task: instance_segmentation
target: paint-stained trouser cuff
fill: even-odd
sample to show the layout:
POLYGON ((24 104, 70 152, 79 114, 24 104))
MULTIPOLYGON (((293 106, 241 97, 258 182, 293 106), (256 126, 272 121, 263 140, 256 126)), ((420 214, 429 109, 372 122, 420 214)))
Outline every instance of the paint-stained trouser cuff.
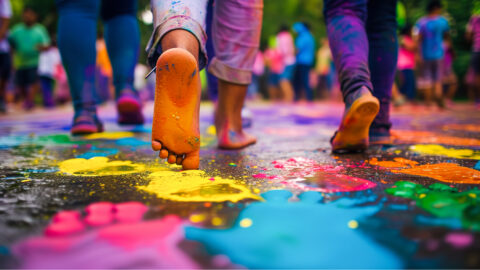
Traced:
POLYGON ((199 43, 199 68, 202 69, 206 66, 207 60, 206 48, 205 47, 207 36, 204 30, 206 28, 205 15, 206 13, 208 0, 183 0, 177 1, 155 0, 151 0, 151 8, 153 13, 154 25, 154 31, 147 45, 146 50, 148 54, 147 59, 150 66, 154 67, 158 58, 162 53, 160 42, 164 35, 173 30, 186 30, 195 36, 199 43))
MULTIPOLYGON (((251 83, 251 72, 259 46, 263 11, 263 0, 220 0, 215 2, 212 26, 212 35, 215 51, 215 55, 209 66, 209 72, 222 80, 233 83, 246 85, 251 83)), ((206 25, 207 0, 177 0, 173 1, 161 0, 151 0, 155 29, 147 47, 149 64, 153 67, 161 52, 160 40, 168 32, 177 29, 187 30, 195 36, 200 43, 199 65, 200 69, 204 68, 207 61, 205 45, 207 37, 205 33, 206 25)))
POLYGON ((223 0, 215 2, 212 30, 212 36, 215 49, 215 56, 209 66, 209 72, 222 80, 238 84, 250 84, 251 80, 251 72, 258 50, 262 24, 263 8, 263 0, 223 0))

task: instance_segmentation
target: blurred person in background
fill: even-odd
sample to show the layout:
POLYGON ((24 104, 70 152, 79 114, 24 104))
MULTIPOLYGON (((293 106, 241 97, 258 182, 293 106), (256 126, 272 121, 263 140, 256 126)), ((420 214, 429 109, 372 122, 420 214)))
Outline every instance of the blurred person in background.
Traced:
POLYGON ((37 13, 30 6, 25 6, 22 15, 22 22, 14 26, 11 30, 8 39, 13 50, 14 60, 14 66, 16 70, 15 75, 15 84, 17 91, 17 100, 23 98, 24 100, 24 108, 28 110, 34 108, 34 87, 38 81, 38 69, 40 52, 48 48, 49 48, 50 39, 47 31, 43 25, 37 23, 37 13))
POLYGON ((54 37, 52 37, 52 41, 49 46, 44 49, 40 54, 39 59, 38 72, 40 84, 43 100, 43 106, 47 108, 51 108, 55 106, 54 94, 55 78, 54 80, 55 71, 59 65, 62 65, 59 52, 56 46, 56 41, 54 37))
POLYGON ((11 70, 11 66, 10 47, 8 43, 7 36, 10 20, 12 15, 12 11, 10 3, 10 0, 0 0, 0 113, 4 113, 7 111, 6 104, 6 91, 7 83, 10 77, 11 70))
POLYGON ((467 25, 466 32, 466 38, 472 43, 471 64, 470 63, 472 78, 472 90, 473 90, 471 95, 473 98, 478 109, 480 109, 480 3, 476 3, 474 7, 474 13, 471 17, 467 25))
POLYGON ((137 1, 133 0, 56 0, 59 13, 58 28, 58 44, 63 62, 67 75, 74 108, 74 115, 71 131, 72 135, 93 133, 103 131, 103 125, 97 115, 96 106, 100 101, 95 79, 96 59, 97 20, 99 14, 104 24, 104 35, 109 58, 112 66, 113 78, 118 116, 117 120, 118 124, 143 124, 142 103, 134 86, 134 70, 138 59, 140 36, 138 22, 136 17, 137 1))
POLYGON ((108 55, 107 47, 105 41, 103 37, 103 33, 98 33, 96 43, 96 85, 100 104, 107 101, 111 98, 110 97, 114 96, 113 79, 113 74, 111 62, 108 55))
POLYGON ((248 87, 247 94, 247 98, 253 100, 259 99, 260 98, 259 93, 260 81, 260 77, 264 74, 265 70, 265 62, 263 53, 260 49, 256 56, 252 71, 252 81, 250 85, 248 87))
POLYGON ((289 27, 282 25, 276 37, 277 47, 283 58, 284 70, 280 76, 280 80, 279 85, 283 94, 283 100, 287 102, 293 101, 294 97, 294 93, 292 83, 295 67, 295 48, 293 38, 289 31, 289 27))
POLYGON ((313 65, 315 56, 315 42, 313 37, 307 24, 303 22, 298 22, 293 25, 293 30, 298 34, 295 40, 296 56, 296 60, 294 78, 295 100, 299 100, 303 95, 309 101, 313 101, 313 92, 310 85, 310 71, 313 65))
POLYGON ((457 90, 458 86, 458 79, 453 68, 453 63, 456 57, 455 51, 454 51, 452 43, 450 39, 444 40, 444 47, 445 53, 443 65, 442 86, 442 90, 444 93, 446 104, 450 105, 453 103, 453 99, 457 90))
POLYGON ((315 71, 318 79, 317 86, 317 91, 320 99, 325 99, 329 98, 332 91, 333 83, 334 83, 334 79, 332 75, 332 57, 330 47, 327 38, 322 38, 320 42, 320 47, 317 52, 316 59, 315 71))
POLYGON ((264 53, 264 58, 265 64, 268 68, 268 91, 269 99, 273 101, 287 101, 288 95, 286 96, 282 91, 280 85, 281 75, 284 70, 284 66, 283 55, 277 47, 277 40, 272 36, 269 40, 269 46, 264 53))
POLYGON ((410 25, 406 25, 400 32, 399 43, 399 50, 398 57, 397 68, 399 72, 399 86, 400 93, 406 97, 408 101, 413 101, 416 96, 415 64, 415 55, 417 48, 416 44, 412 37, 412 28, 410 25))
POLYGON ((417 60, 425 89, 425 100, 427 105, 431 104, 433 99, 441 109, 445 106, 442 84, 444 71, 443 69, 445 53, 443 41, 448 38, 449 25, 447 20, 442 15, 442 3, 438 0, 434 0, 429 2, 426 9, 427 15, 419 19, 416 24, 414 30, 414 37, 418 44, 417 56, 417 60))

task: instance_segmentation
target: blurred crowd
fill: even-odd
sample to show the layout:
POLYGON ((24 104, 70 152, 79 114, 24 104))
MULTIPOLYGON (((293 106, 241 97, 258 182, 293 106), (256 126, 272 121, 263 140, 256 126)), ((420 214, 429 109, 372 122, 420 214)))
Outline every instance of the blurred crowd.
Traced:
MULTIPOLYGON (((55 33, 49 33, 43 25, 39 23, 36 11, 28 6, 23 9, 22 22, 11 26, 12 11, 9 0, 0 0, 0 112, 6 112, 8 106, 29 110, 36 106, 51 108, 69 101, 70 96, 67 78, 56 43, 55 33)), ((268 39, 268 44, 262 44, 253 68, 253 79, 248 91, 248 99, 265 99, 284 102, 305 101, 312 101, 320 99, 341 99, 338 80, 327 37, 315 38, 307 22, 297 22, 291 26, 283 25, 278 29, 278 33, 268 39)), ((392 90, 393 104, 397 106, 410 103, 422 103, 443 108, 449 105, 454 97, 460 82, 452 66, 456 56, 449 34, 450 28, 439 1, 432 1, 426 10, 426 14, 413 25, 404 25, 398 32, 399 47, 396 82, 392 90)), ((464 79, 469 98, 480 107, 480 15, 473 15, 466 27, 466 38, 472 44, 471 65, 464 79)), ((96 84, 101 101, 107 101, 115 95, 112 80, 112 69, 102 34, 99 33, 96 46, 97 50, 96 84)), ((142 100, 152 100, 154 91, 154 76, 145 79, 145 75, 149 72, 147 66, 139 63, 135 70, 135 87, 138 91, 142 100)), ((203 72, 201 77, 207 98, 215 99, 215 81, 203 72)))
MULTIPOLYGON (((459 80, 453 69, 453 62, 456 56, 449 33, 450 29, 448 21, 443 15, 441 1, 433 1, 427 6, 426 14, 413 25, 404 25, 398 32, 399 45, 396 80, 392 90, 392 97, 394 106, 400 106, 407 103, 423 103, 427 105, 435 104, 442 109, 452 102, 459 84, 459 80)), ((290 28, 282 26, 275 37, 271 37, 267 48, 260 52, 255 63, 256 85, 251 89, 258 89, 259 76, 265 76, 269 99, 283 101, 325 99, 337 99, 341 97, 338 91, 339 87, 327 37, 321 38, 317 43, 311 32, 307 23, 297 22, 290 28)), ((466 40, 471 42, 472 49, 470 66, 464 79, 469 99, 480 105, 480 15, 473 15, 466 27, 466 40)))

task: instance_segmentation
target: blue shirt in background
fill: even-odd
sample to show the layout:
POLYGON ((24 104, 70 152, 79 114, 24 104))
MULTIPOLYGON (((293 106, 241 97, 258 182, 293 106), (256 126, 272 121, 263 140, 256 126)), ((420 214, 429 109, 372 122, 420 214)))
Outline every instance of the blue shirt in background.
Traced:
POLYGON ((297 51, 296 56, 296 63, 306 65, 313 65, 315 54, 315 43, 314 38, 310 32, 303 23, 295 23, 293 26, 293 30, 299 34, 295 40, 295 46, 297 51))
POLYGON ((421 37, 421 44, 420 44, 423 57, 424 60, 438 60, 444 58, 444 51, 443 44, 444 34, 449 30, 449 26, 447 20, 443 16, 429 17, 426 16, 419 19, 415 26, 416 30, 421 37))

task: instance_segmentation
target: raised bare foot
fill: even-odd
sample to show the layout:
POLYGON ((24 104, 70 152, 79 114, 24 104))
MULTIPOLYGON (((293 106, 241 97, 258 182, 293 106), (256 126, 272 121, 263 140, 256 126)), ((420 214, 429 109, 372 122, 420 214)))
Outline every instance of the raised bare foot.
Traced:
POLYGON ((346 109, 341 123, 339 128, 331 140, 332 148, 332 152, 338 153, 351 152, 358 152, 363 151, 368 147, 369 141, 369 128, 379 110, 379 100, 373 96, 367 88, 363 87, 354 93, 350 94, 350 97, 346 101, 346 109))
POLYGON ((159 157, 168 159, 168 163, 174 163, 182 165, 183 169, 198 169, 199 165, 200 134, 199 131, 199 112, 201 88, 197 63, 195 57, 185 49, 175 48, 166 51, 157 59, 156 70, 156 81, 155 98, 152 131, 152 148, 156 151, 160 151, 159 157))

